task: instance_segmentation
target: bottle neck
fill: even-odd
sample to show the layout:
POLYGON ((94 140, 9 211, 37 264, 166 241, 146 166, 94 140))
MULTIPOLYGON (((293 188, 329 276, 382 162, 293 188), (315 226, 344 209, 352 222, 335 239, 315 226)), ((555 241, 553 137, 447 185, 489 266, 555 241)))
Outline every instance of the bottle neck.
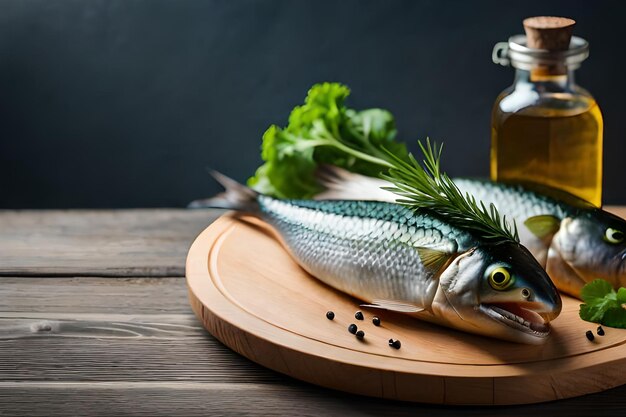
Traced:
POLYGON ((533 90, 537 90, 551 92, 561 92, 559 91, 569 92, 574 91, 576 86, 575 82, 574 69, 565 68, 557 73, 552 72, 548 72, 539 67, 528 70, 516 68, 515 79, 514 84, 516 88, 527 88, 531 87, 533 90))

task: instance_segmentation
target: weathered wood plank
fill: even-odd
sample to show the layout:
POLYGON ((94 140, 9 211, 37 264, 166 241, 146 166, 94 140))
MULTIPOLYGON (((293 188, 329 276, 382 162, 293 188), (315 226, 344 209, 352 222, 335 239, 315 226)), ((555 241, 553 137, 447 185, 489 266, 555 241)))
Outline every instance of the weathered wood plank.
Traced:
POLYGON ((0 211, 0 275, 63 276, 183 276, 186 253, 194 238, 217 217, 223 213, 217 210, 152 209, 127 210, 0 211))
POLYGON ((264 416, 270 415, 333 416, 349 415, 368 416, 378 415, 387 416, 470 416, 493 417, 505 415, 525 417, 530 415, 537 416, 571 417, 601 415, 607 417, 623 417, 626 406, 626 391, 623 387, 590 396, 549 403, 509 407, 455 407, 426 405, 389 401, 340 393, 294 381, 289 384, 192 383, 184 382, 151 383, 139 382, 62 383, 0 382, 0 415, 59 416, 75 415, 194 416, 206 415, 217 416, 229 415, 264 416))
POLYGON ((205 332, 189 312, 183 278, 148 279, 70 278, 0 278, 0 415, 215 415, 370 415, 374 414, 389 415, 502 415, 594 415, 601 403, 602 415, 622 417, 626 404, 626 386, 590 396, 547 404, 508 408, 453 408, 392 402, 344 394, 302 383, 263 368, 230 351, 205 332), (25 292, 39 292, 35 299, 18 297, 20 284, 24 285, 25 292))
POLYGON ((265 369, 230 351, 206 332, 192 313, 188 303, 185 278, 132 279, 124 278, 6 278, 0 278, 0 381, 19 380, 28 381, 155 381, 254 382, 283 381, 286 377, 265 369))
POLYGON ((92 315, 76 314, 76 319, 59 318, 52 314, 35 314, 19 313, 19 318, 8 318, 9 313, 0 313, 0 362, 0 381, 172 381, 233 382, 248 382, 252 383, 286 381, 285 377, 261 367, 238 355, 222 345, 199 326, 194 316, 190 314, 152 315, 92 315))
POLYGON ((76 278, 0 277, 0 312, 21 312, 66 313, 163 314, 181 313, 186 314, 191 312, 188 301, 185 278, 100 278, 96 277, 76 278))

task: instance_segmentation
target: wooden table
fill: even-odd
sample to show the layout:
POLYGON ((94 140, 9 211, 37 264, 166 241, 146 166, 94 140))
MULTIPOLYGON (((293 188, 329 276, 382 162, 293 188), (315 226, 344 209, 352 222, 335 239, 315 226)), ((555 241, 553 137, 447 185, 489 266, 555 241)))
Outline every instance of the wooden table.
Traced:
MULTIPOLYGON (((394 402, 350 395, 321 388, 297 381, 261 367, 227 349, 205 331, 193 315, 188 304, 184 275, 186 253, 194 237, 222 213, 214 211, 159 210, 81 211, 0 211, 0 416, 32 415, 230 415, 455 415, 496 416, 502 415, 567 416, 599 415, 623 417, 626 413, 626 386, 588 396, 543 404, 508 407, 448 407, 394 402)), ((626 208, 617 210, 624 217, 626 208)))

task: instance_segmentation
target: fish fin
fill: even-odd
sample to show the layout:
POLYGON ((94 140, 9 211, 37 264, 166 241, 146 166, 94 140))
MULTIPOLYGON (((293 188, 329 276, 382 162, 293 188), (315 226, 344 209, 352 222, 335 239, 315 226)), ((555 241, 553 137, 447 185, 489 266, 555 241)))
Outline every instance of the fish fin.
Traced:
POLYGON ((192 201, 187 208, 222 208, 255 213, 258 209, 257 198, 259 194, 255 191, 216 171, 210 171, 213 178, 225 188, 225 191, 211 198, 192 201))
POLYGON ((361 304, 360 306, 364 308, 375 308, 398 312, 407 313, 415 313, 420 312, 425 310, 424 308, 420 307, 410 304, 398 301, 388 300, 373 300, 371 304, 361 304))
POLYGON ((424 267, 436 273, 454 256, 451 253, 429 248, 425 247, 416 247, 417 252, 424 267))
POLYGON ((391 192, 382 189, 381 187, 390 186, 389 182, 378 178, 374 178, 351 172, 333 165, 324 164, 319 166, 315 173, 316 179, 326 189, 314 197, 318 200, 359 200, 380 201, 395 202, 398 196, 391 192))
POLYGON ((530 217, 524 221, 524 225, 537 237, 540 239, 550 238, 559 230, 561 221, 560 219, 552 215, 538 215, 536 216, 530 217))

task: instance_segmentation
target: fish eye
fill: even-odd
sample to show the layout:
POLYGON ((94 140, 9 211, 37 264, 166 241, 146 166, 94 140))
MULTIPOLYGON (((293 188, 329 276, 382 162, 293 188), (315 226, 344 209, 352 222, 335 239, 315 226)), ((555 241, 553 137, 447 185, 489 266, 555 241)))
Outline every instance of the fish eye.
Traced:
POLYGON ((507 288, 512 284, 512 280, 510 272, 506 268, 502 267, 497 267, 490 273, 489 278, 489 285, 496 290, 503 290, 507 288))
POLYGON ((623 242, 625 237, 623 232, 619 230, 611 228, 607 228, 604 236, 604 240, 609 243, 614 244, 618 244, 623 242))

